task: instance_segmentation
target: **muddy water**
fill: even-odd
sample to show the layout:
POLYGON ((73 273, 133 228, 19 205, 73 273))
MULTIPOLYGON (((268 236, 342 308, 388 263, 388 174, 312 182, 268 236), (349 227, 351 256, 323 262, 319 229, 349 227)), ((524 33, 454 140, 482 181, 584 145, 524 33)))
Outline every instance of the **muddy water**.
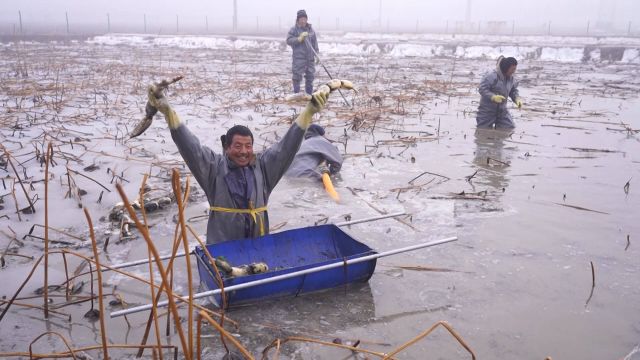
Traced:
MULTIPOLYGON (((475 131, 476 86, 481 73, 492 67, 493 61, 372 57, 332 57, 324 59, 337 75, 359 84, 355 110, 349 110, 336 95, 318 120, 347 157, 336 186, 343 201, 334 204, 317 184, 283 179, 269 201, 271 225, 284 230, 326 221, 334 222, 405 210, 411 217, 350 226, 347 231, 356 238, 381 251, 456 235, 459 242, 382 259, 368 284, 233 309, 227 314, 241 326, 228 328, 252 353, 259 354, 275 337, 302 336, 325 340, 361 341, 362 347, 388 353, 442 319, 450 323, 480 358, 541 359, 545 357, 579 359, 623 358, 640 342, 639 204, 636 179, 640 178, 639 133, 627 132, 621 122, 631 129, 640 129, 639 68, 631 65, 522 62, 518 68, 525 108, 512 111, 518 127, 512 134, 475 131), (416 271, 399 267, 420 266, 450 271, 416 271), (595 287, 592 291, 591 261, 595 271, 595 287), (623 187, 631 179, 627 195, 623 187)), ((20 176, 31 181, 30 195, 39 194, 35 213, 17 216, 11 195, 3 196, 1 249, 6 248, 13 231, 24 246, 11 248, 22 255, 41 256, 42 240, 26 236, 34 224, 44 224, 44 169, 33 156, 43 145, 43 132, 56 146, 48 199, 50 225, 86 240, 82 241, 51 231, 50 238, 70 242, 79 253, 90 254, 87 225, 78 203, 91 211, 101 248, 110 239, 101 259, 108 264, 147 257, 142 238, 120 240, 119 229, 104 218, 119 199, 114 183, 121 182, 130 198, 135 197, 144 173, 152 174, 148 183, 161 194, 169 191, 169 170, 176 165, 186 174, 163 122, 158 120, 141 138, 125 141, 124 135, 142 114, 145 85, 155 79, 184 73, 185 79, 168 94, 185 123, 211 148, 219 150, 218 136, 235 123, 249 125, 255 132, 258 149, 273 142, 302 105, 283 103, 288 87, 288 54, 87 46, 33 44, 2 48, 2 144, 17 158, 20 176), (78 175, 72 178, 87 195, 65 197, 69 186, 65 165, 102 183, 109 191, 78 175), (100 168, 94 171, 83 170, 93 163, 100 168)), ((30 341, 45 331, 58 331, 76 346, 100 344, 99 324, 82 318, 91 305, 87 302, 58 309, 71 315, 72 319, 54 315, 46 322, 41 311, 13 306, 0 324, 0 352, 28 351, 30 341)), ((416 359, 466 358, 465 351, 442 329, 404 351, 399 358, 416 359)), ((130 328, 121 318, 107 320, 108 342, 138 344, 141 338, 147 314, 129 316, 130 328)), ((131 306, 148 302, 149 289, 124 276, 106 273, 104 292, 121 294, 131 306)), ((168 252, 175 226, 176 205, 149 217, 152 239, 161 251, 168 252)), ((11 297, 35 262, 19 257, 7 257, 0 294, 11 297)), ((294 342, 283 348, 281 356, 299 359, 344 358, 349 353, 294 342)), ((201 192, 195 187, 186 213, 195 229, 203 234, 207 222, 198 220, 207 207, 201 192)), ((209 359, 223 355, 217 335, 206 330, 204 352, 209 359)), ((50 284, 64 282, 64 267, 58 254, 50 260, 50 284)), ((64 346, 56 337, 43 337, 34 347, 37 352, 62 351, 64 346)), ((186 293, 187 276, 183 259, 176 263, 175 291, 186 293)), ((20 295, 28 298, 44 283, 41 265, 20 295)), ((9 195, 14 174, 10 167, 2 171, 9 195)), ((85 284, 78 296, 90 295, 89 277, 83 277, 85 284)), ((21 208, 27 205, 18 184, 15 192, 21 208)), ((149 277, 145 266, 129 269, 137 275, 149 277)), ((63 292, 57 291, 52 304, 64 304, 63 292)), ((42 306, 40 297, 19 302, 42 306)), ((163 343, 180 344, 175 334, 163 343)), ((71 271, 81 262, 70 257, 71 271)), ((36 227, 31 235, 43 236, 42 228, 36 227)), ((113 352, 119 357, 131 356, 132 352, 113 352)), ((108 305, 107 313, 120 308, 108 305)))

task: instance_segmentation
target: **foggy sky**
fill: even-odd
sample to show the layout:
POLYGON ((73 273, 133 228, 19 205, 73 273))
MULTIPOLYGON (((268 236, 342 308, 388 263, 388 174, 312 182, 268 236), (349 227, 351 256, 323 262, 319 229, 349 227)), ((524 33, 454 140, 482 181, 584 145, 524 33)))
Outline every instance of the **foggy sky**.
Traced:
MULTIPOLYGON (((337 17, 342 26, 370 26, 374 24, 416 24, 416 21, 425 26, 465 20, 467 0, 382 0, 382 18, 380 22, 380 0, 334 0, 310 1, 271 0, 238 0, 239 25, 256 23, 292 25, 297 9, 306 9, 309 15, 309 22, 327 27, 336 25, 337 17)), ((182 24, 203 23, 206 15, 210 24, 231 22, 233 11, 233 0, 182 0, 178 1, 148 0, 109 0, 105 1, 83 0, 0 0, 0 26, 5 28, 18 23, 18 11, 21 11, 23 22, 27 24, 65 24, 65 10, 71 23, 106 23, 107 12, 113 23, 140 23, 145 14, 149 23, 175 23, 177 14, 182 24)), ((550 21, 555 25, 570 26, 582 26, 590 21, 594 24, 599 20, 624 26, 631 22, 640 22, 640 0, 471 0, 471 21, 503 21, 526 25, 544 23, 550 21)))

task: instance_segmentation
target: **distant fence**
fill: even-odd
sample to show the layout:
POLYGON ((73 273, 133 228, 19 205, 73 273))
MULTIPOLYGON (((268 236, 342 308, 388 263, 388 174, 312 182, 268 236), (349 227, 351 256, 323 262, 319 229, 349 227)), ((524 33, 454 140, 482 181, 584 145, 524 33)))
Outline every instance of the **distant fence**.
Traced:
MULTIPOLYGON (((236 24, 231 16, 225 17, 202 15, 176 15, 172 21, 154 19, 146 14, 140 14, 137 21, 119 19, 111 14, 104 14, 103 21, 88 22, 83 19, 74 19, 72 12, 66 11, 57 22, 53 20, 49 23, 30 21, 28 13, 18 11, 14 21, 0 21, 0 35, 37 35, 41 34, 60 35, 69 35, 107 33, 124 33, 175 34, 218 34, 222 33, 255 34, 277 34, 281 35, 293 25, 292 18, 272 17, 239 17, 236 24)), ((581 25, 568 26, 547 21, 535 24, 512 21, 482 21, 468 22, 456 20, 443 20, 439 22, 413 21, 394 22, 387 18, 386 20, 362 18, 354 23, 352 18, 348 23, 339 17, 331 18, 316 17, 311 21, 318 32, 346 31, 363 32, 414 33, 521 35, 585 36, 640 36, 640 21, 636 23, 614 24, 587 20, 581 25)))

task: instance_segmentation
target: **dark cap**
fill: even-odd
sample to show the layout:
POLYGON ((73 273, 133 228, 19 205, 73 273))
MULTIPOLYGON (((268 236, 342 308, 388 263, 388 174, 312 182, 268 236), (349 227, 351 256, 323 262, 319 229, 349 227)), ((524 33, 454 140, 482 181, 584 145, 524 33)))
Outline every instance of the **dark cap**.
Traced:
POLYGON ((302 17, 308 18, 306 11, 303 8, 302 10, 298 10, 297 15, 297 16, 296 20, 302 17))

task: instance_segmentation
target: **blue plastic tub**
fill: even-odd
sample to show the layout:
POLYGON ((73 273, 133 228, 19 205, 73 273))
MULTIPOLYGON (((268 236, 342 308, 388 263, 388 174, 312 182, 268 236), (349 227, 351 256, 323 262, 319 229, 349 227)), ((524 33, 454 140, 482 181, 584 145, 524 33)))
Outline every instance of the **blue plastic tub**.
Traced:
MULTIPOLYGON (((323 225, 285 231, 252 239, 231 240, 222 243, 207 245, 207 249, 213 257, 223 256, 234 266, 262 262, 268 265, 269 271, 265 273, 224 279, 225 287, 294 272, 315 267, 374 254, 374 250, 354 239, 335 225, 323 225)), ((366 282, 375 271, 376 259, 366 261, 294 277, 252 287, 226 292, 227 305, 231 306, 267 298, 290 296, 331 288, 353 282, 366 282)), ((214 271, 202 247, 196 247, 195 251, 198 262, 198 269, 201 283, 208 290, 219 289, 214 279, 214 271)), ((220 295, 214 295, 215 304, 221 304, 220 295)))

